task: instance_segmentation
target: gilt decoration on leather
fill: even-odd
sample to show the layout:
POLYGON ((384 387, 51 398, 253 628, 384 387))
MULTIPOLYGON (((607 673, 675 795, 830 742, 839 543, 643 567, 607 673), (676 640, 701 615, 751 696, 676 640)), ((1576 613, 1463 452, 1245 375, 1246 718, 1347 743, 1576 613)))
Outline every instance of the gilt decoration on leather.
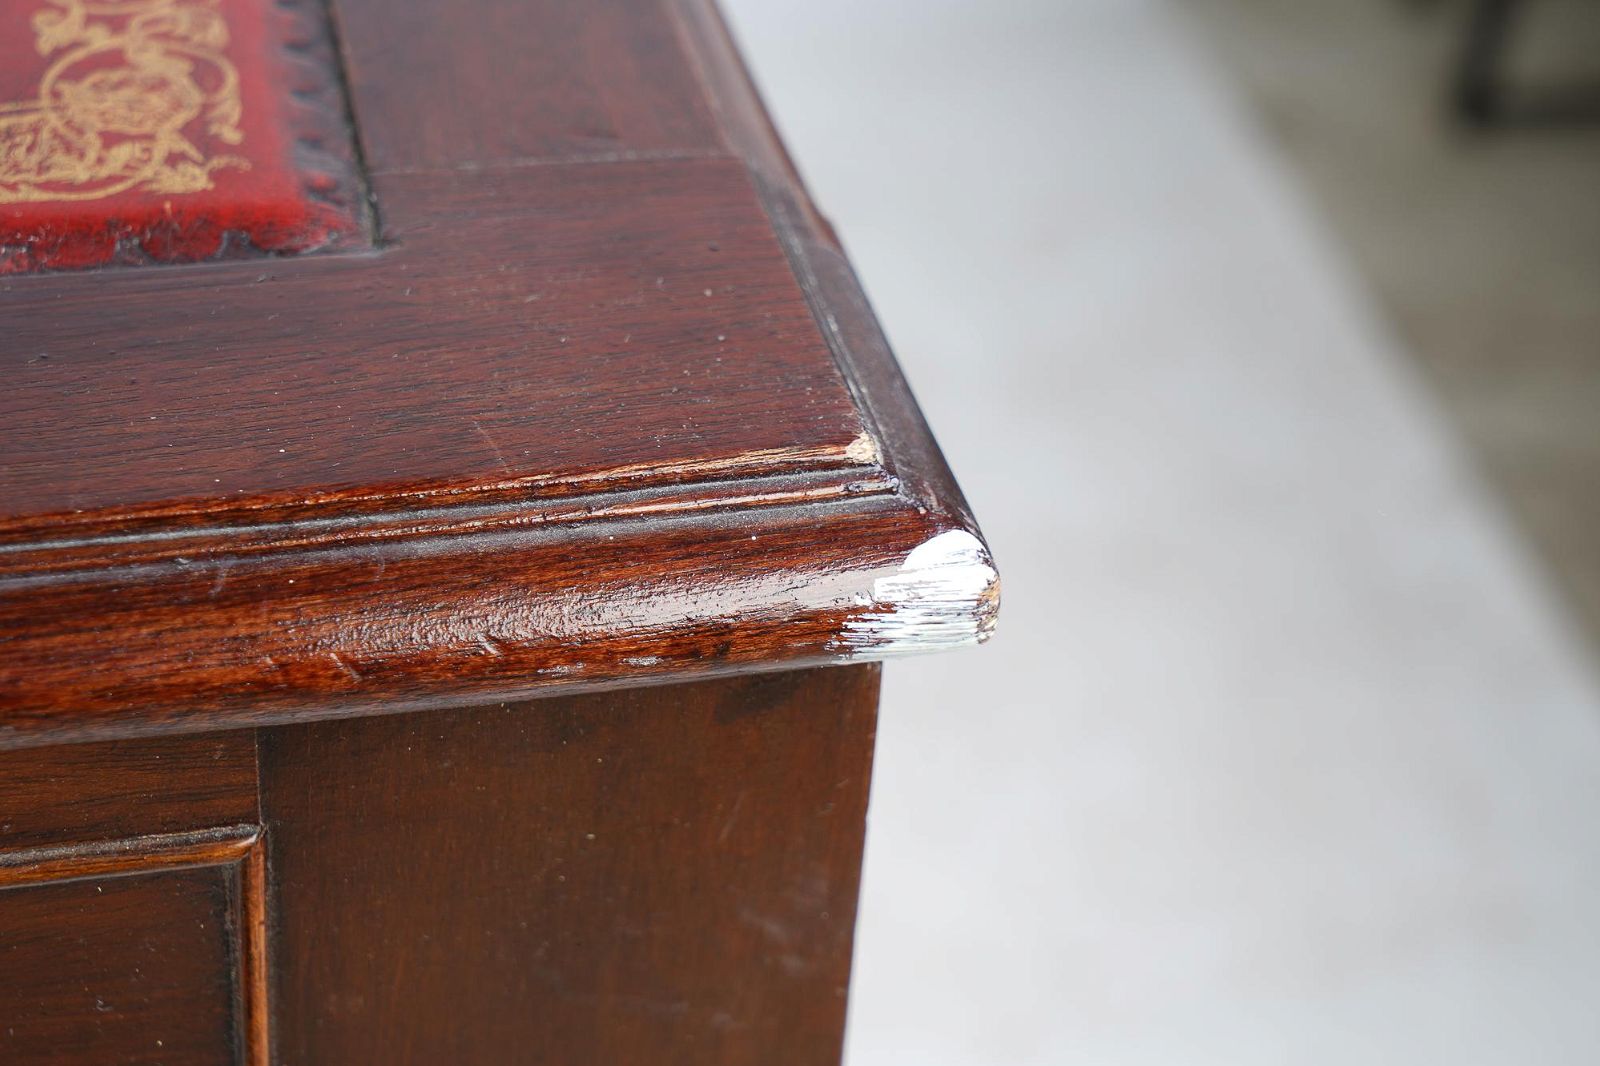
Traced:
POLYGON ((307 251, 337 244, 360 229, 354 167, 320 8, 264 0, 0 0, 0 274, 99 265, 307 251))

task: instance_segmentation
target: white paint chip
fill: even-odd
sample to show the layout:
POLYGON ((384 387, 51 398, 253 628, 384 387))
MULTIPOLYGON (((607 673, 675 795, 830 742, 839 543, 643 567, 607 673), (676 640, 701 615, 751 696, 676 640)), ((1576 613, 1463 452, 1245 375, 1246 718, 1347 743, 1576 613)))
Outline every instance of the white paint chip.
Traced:
POLYGON ((910 552, 897 571, 874 580, 868 609, 846 621, 840 640, 849 656, 871 658, 920 653, 980 643, 992 636, 998 607, 999 577, 984 543, 966 530, 952 530, 937 535, 910 552))

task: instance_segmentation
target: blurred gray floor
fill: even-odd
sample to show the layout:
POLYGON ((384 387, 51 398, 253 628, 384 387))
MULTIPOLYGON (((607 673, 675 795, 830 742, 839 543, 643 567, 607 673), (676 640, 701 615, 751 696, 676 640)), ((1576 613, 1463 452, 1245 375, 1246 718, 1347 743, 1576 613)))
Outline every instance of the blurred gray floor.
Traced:
POLYGON ((1482 483, 1334 231, 1186 14, 1152 0, 726 0, 731 17, 818 199, 838 224, 935 427, 985 524, 1006 581, 1000 634, 987 649, 888 667, 848 1042, 851 1066, 1073 1063, 1595 1063, 1600 1051, 1600 684, 1564 602, 1482 483))
MULTIPOLYGON (((1250 105, 1281 146, 1438 395, 1478 462, 1600 646, 1600 107, 1590 125, 1512 128, 1479 134, 1444 119, 1446 87, 1469 5, 1459 0, 1186 0, 1185 7, 1244 87, 1250 105)), ((1600 7, 1594 0, 1523 0, 1506 58, 1506 85, 1524 98, 1584 85, 1600 106, 1600 7)))

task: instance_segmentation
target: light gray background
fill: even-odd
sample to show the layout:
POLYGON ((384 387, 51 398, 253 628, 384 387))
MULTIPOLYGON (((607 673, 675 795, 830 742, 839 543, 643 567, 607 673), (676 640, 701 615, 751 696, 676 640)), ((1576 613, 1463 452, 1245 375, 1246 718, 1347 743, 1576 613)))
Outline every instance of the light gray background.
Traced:
POLYGON ((1566 615, 1469 465, 1338 247, 1182 11, 1154 0, 724 0, 730 17, 818 201, 839 226, 918 394, 988 533, 1006 583, 999 637, 986 649, 887 667, 848 1045, 851 1066, 1080 1063, 1596 1063, 1600 1047, 1600 683, 1566 615))

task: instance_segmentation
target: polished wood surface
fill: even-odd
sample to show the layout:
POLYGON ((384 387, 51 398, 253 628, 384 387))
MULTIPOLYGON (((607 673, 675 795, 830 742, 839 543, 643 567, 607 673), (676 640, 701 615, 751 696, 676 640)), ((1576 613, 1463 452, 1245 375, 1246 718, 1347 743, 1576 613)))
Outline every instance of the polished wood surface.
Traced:
POLYGON ((0 891, 0 1060, 11 1066, 84 1066, 115 1063, 172 1066, 218 1066, 239 1061, 234 968, 229 932, 231 891, 226 870, 211 867, 140 876, 76 881, 0 891))
POLYGON ((336 7, 345 45, 352 98, 373 172, 444 168, 513 166, 587 158, 660 157, 727 153, 712 108, 685 54, 677 24, 666 4, 633 0, 523 0, 517 3, 461 3, 454 0, 412 0, 401 6, 385 0, 340 0, 336 7))
MULTIPOLYGON (((381 187, 391 246, 380 256, 333 256, 21 278, 0 283, 0 313, 11 349, 45 356, 9 367, 0 416, 31 431, 5 438, 0 458, 0 532, 25 570, 41 541, 108 530, 157 532, 225 521, 250 525, 510 499, 522 502, 592 489, 853 465, 845 451, 864 429, 743 170, 735 160, 712 159, 385 176, 381 187)), ((79 552, 103 564, 119 547, 96 543, 79 552)))
POLYGON ((753 677, 413 716, 352 720, 262 731, 264 808, 277 884, 277 1046, 284 1063, 517 1063, 796 1066, 837 1062, 842 1031, 875 717, 878 669, 865 666, 753 677))
POLYGON ((830 1065, 840 1056, 881 659, 980 642, 993 630, 1000 586, 991 558, 828 225, 810 201, 707 0, 331 0, 325 34, 298 52, 311 83, 343 89, 342 128, 370 195, 371 247, 325 254, 0 279, 0 655, 0 1031, 0 1063, 477 1064, 830 1065))
POLYGON ((210 734, 73 745, 0 753, 0 800, 10 833, 0 843, 0 1023, 20 1019, 0 1048, 4 1063, 196 1062, 279 1063, 831 1063, 841 1043, 880 670, 868 663, 471 708, 210 734))
MULTIPOLYGON (((12 683, 27 698, 1 712, 12 744, 131 732, 213 728, 221 721, 282 720, 411 710, 553 691, 647 675, 681 677, 874 654, 878 630, 843 628, 860 610, 855 573, 895 575, 902 553, 925 529, 918 520, 880 521, 876 515, 840 516, 826 526, 832 542, 819 548, 815 519, 786 514, 763 524, 730 527, 714 518, 673 522, 666 532, 623 522, 557 540, 518 530, 480 539, 462 556, 447 542, 422 551, 402 545, 331 557, 313 554, 218 570, 191 566, 165 582, 123 586, 108 604, 95 583, 62 584, 50 605, 60 613, 53 630, 24 630, 11 649, 41 665, 12 683), (196 657, 173 668, 167 656, 176 648, 194 648, 196 657), (247 629, 218 642, 218 618, 247 629), (124 629, 120 644, 95 639, 107 625, 124 629), (307 704, 307 691, 319 693, 326 704, 307 704)), ((28 600, 0 603, 0 615, 20 628, 28 622, 28 600)))
POLYGON ((197 738, 153 738, 127 742, 74 745, 32 751, 0 752, 0 857, 14 849, 93 843, 154 834, 174 834, 257 824, 255 743, 249 732, 225 732, 197 738))
POLYGON ((256 737, 248 731, 196 737, 168 737, 0 753, 0 1061, 9 1065, 131 1063, 268 1065, 266 874, 259 824, 256 737))
POLYGON ((991 630, 999 586, 974 522, 929 436, 844 258, 776 141, 713 9, 692 0, 551 0, 394 5, 341 0, 333 6, 352 118, 376 209, 377 247, 364 253, 13 278, 0 283, 7 388, 0 395, 0 571, 0 747, 347 715, 756 669, 841 662, 974 642, 991 630), (686 581, 684 563, 716 559, 686 581))

